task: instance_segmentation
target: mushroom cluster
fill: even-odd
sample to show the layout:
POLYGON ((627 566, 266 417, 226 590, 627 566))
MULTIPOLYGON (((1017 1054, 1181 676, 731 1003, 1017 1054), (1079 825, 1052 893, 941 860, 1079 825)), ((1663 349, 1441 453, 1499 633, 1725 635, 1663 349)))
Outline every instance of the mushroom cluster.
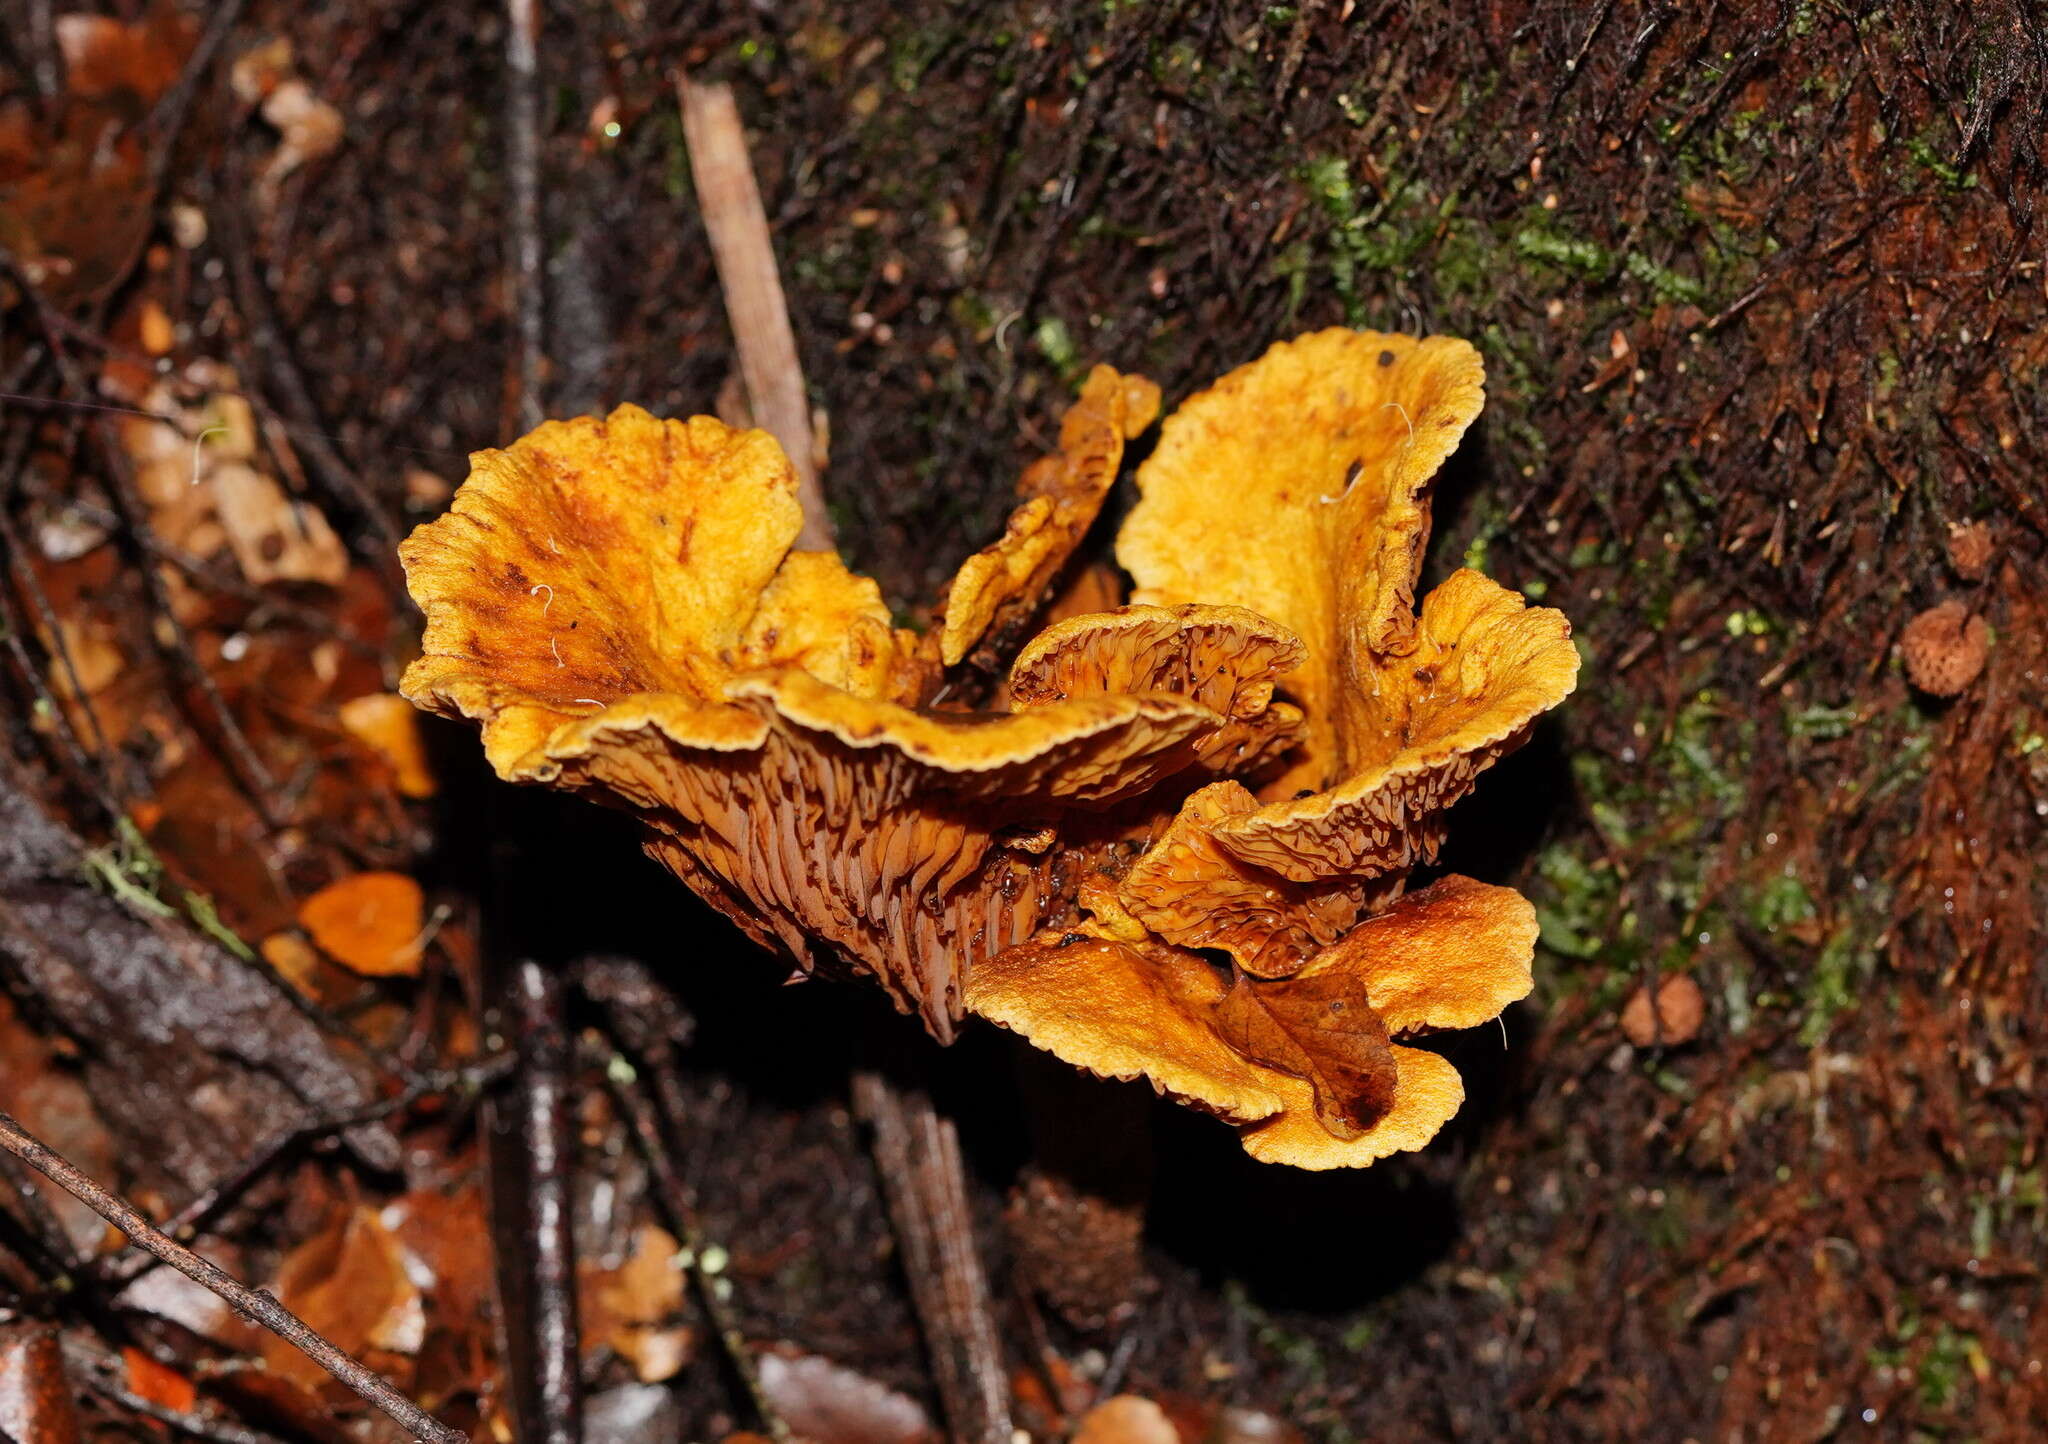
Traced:
POLYGON ((771 437, 704 418, 662 421, 637 408, 543 426, 506 450, 481 452, 447 515, 417 530, 401 551, 427 630, 402 691, 423 709, 481 722, 486 756, 503 779, 569 788, 637 816, 652 854, 755 939, 811 970, 866 974, 945 1042, 971 1012, 1103 1077, 1136 1078, 1233 1123, 1255 1157, 1310 1168, 1357 1166, 1426 1143, 1463 1099, 1457 1071, 1439 1055, 1397 1040, 1486 1021, 1529 990, 1534 914, 1516 892, 1452 876, 1407 892, 1408 874, 1437 853, 1446 809, 1573 687, 1578 660, 1564 617, 1461 570, 1414 606, 1433 477, 1483 404, 1481 362, 1467 343, 1331 329, 1279 345, 1186 403, 1163 424, 1116 551, 1136 587, 1127 606, 1072 615, 1085 588, 1058 586, 1135 438, 1159 411, 1153 384, 1097 366, 1062 423, 1059 451, 1028 469, 1004 536, 962 565, 930 630, 895 628, 877 587, 829 553, 790 550, 801 523, 794 470, 771 437))

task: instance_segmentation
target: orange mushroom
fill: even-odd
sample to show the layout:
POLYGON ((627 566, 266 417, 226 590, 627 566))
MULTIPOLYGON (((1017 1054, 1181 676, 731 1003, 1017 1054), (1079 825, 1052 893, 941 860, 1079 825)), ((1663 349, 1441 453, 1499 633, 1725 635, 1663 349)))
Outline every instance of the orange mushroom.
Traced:
POLYGON ((401 553, 427 621, 424 649, 401 688, 420 707, 482 723, 486 755, 503 778, 573 788, 639 816, 652 853, 757 940, 817 969, 842 956, 946 1041, 969 1010, 1106 1077, 1140 1077, 1239 1126, 1255 1156, 1310 1168, 1354 1166, 1427 1141, 1463 1096, 1450 1064, 1399 1039, 1485 1020, 1528 990, 1534 923, 1516 894, 1455 877, 1403 898, 1408 869, 1435 854, 1447 806, 1570 690, 1578 662, 1562 617, 1462 571, 1412 609, 1431 479, 1481 405, 1480 362, 1466 344, 1332 330, 1281 345, 1189 402, 1166 423, 1117 548, 1139 588, 1132 605, 1062 618, 1020 649, 994 711, 932 710, 964 661, 987 669, 1029 628, 1159 398, 1151 383, 1098 366, 1062 426, 1060 452, 1031 468, 1005 536, 961 567, 930 635, 894 629, 876 587, 828 554, 790 551, 799 523, 792 468, 768 437, 703 418, 662 422, 635 408, 541 428, 505 451, 480 452, 448 515, 416 531, 401 553))
MULTIPOLYGON (((737 431, 711 418, 663 422, 630 405, 605 418, 546 424, 508 450, 480 452, 449 513, 415 532, 400 552, 426 620, 423 655, 405 674, 402 693, 425 709, 482 722, 486 755, 502 778, 575 789, 636 813, 649 828, 648 850, 759 941, 818 967, 813 941, 836 947, 945 1039, 959 1017, 959 979, 977 961, 1067 916, 1071 906, 1057 884, 1070 858, 998 846, 1003 830, 1072 807, 1101 807, 1187 767, 1198 741, 1223 721, 1198 701, 1161 692, 1100 695, 995 716, 918 710, 935 678, 913 635, 891 629, 875 583, 848 573, 835 555, 790 551, 801 521, 793 469, 766 433, 737 431)), ((1122 395, 1125 382, 1103 367, 1094 385, 1122 395)), ((1087 448, 1106 446, 1104 429, 1083 430, 1087 448)))

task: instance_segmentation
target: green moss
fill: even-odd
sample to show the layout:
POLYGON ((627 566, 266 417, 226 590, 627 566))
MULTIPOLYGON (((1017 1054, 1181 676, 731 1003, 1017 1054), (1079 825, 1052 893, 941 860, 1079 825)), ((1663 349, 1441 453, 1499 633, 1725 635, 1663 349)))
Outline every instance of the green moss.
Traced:
POLYGON ((1659 299, 1672 302, 1698 304, 1706 299, 1707 289, 1700 282, 1656 263, 1640 252, 1633 252, 1625 259, 1624 269, 1630 277, 1648 286, 1659 299))
POLYGON ((1806 1013, 1798 1034, 1802 1046, 1815 1047, 1829 1035, 1837 1018, 1854 1006, 1863 986, 1875 969, 1875 955, 1859 946, 1851 930, 1845 927, 1832 933, 1815 958, 1807 986, 1806 1013))
POLYGON ((1548 227, 1526 226, 1514 234, 1513 249, 1519 255, 1588 280, 1606 277, 1614 267, 1611 253, 1594 241, 1569 235, 1548 227))

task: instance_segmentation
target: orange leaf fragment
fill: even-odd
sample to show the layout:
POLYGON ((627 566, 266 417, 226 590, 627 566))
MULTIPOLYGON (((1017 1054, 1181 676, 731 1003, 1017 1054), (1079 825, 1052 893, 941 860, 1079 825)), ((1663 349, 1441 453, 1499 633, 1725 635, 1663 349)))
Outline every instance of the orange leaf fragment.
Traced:
POLYGON ((0 1328, 0 1437, 24 1444, 79 1444, 80 1427, 57 1333, 38 1323, 22 1323, 0 1328))
POLYGON ((1150 1400, 1134 1395, 1118 1395, 1096 1406, 1084 1416, 1072 1437, 1072 1444, 1181 1444, 1181 1434, 1161 1407, 1150 1400))
POLYGON ((692 1331, 678 1322, 684 1303, 684 1276, 677 1258, 679 1244, 666 1230, 648 1224, 635 1235, 633 1251, 617 1268, 588 1267, 584 1274, 581 1300, 587 1346, 606 1346, 631 1366, 641 1383, 659 1383, 673 1377, 688 1361, 694 1348, 692 1331))
POLYGON ((1392 1107, 1398 1072, 1386 1024, 1366 1000, 1353 977, 1341 971, 1314 971, 1274 981, 1240 976, 1217 1010, 1218 1026, 1225 1041, 1244 1057, 1307 1080, 1314 1088, 1316 1117, 1333 1136, 1353 1141, 1392 1107))
MULTIPOLYGON (((280 1302, 345 1352, 358 1354, 367 1349, 402 1355, 416 1354, 425 1334, 424 1306, 397 1240, 373 1209, 357 1206, 338 1213, 329 1225, 296 1248, 282 1261, 273 1290, 280 1302)), ((265 1336, 260 1348, 269 1372, 309 1390, 321 1390, 329 1378, 322 1368, 281 1337, 265 1336)))
POLYGON ((135 1347, 124 1347, 121 1351, 127 1390, 150 1402, 177 1413, 190 1413, 197 1403, 196 1385, 183 1374, 157 1361, 135 1347))
POLYGON ((430 767, 420 725, 420 713, 402 697, 391 693, 375 693, 351 699, 339 706, 340 723, 353 737, 378 754, 392 767, 397 790, 408 798, 426 798, 435 794, 437 783, 430 767))
POLYGON ((342 879, 307 898, 299 907, 298 918, 322 950, 350 969, 365 976, 416 976, 423 949, 423 896, 419 885, 407 875, 390 872, 366 872, 342 879))

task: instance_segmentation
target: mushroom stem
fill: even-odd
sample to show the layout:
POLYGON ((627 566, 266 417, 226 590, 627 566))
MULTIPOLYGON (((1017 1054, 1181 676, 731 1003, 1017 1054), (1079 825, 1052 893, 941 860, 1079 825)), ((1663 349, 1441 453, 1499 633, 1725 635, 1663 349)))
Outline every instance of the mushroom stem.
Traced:
POLYGON ((1013 1425, 985 1271, 976 1244, 957 1132, 951 1120, 940 1117, 924 1089, 903 1086, 871 1067, 853 1074, 853 1100, 857 1115, 873 1129, 876 1164, 896 1232, 951 1438, 967 1444, 1011 1444, 1013 1425))

